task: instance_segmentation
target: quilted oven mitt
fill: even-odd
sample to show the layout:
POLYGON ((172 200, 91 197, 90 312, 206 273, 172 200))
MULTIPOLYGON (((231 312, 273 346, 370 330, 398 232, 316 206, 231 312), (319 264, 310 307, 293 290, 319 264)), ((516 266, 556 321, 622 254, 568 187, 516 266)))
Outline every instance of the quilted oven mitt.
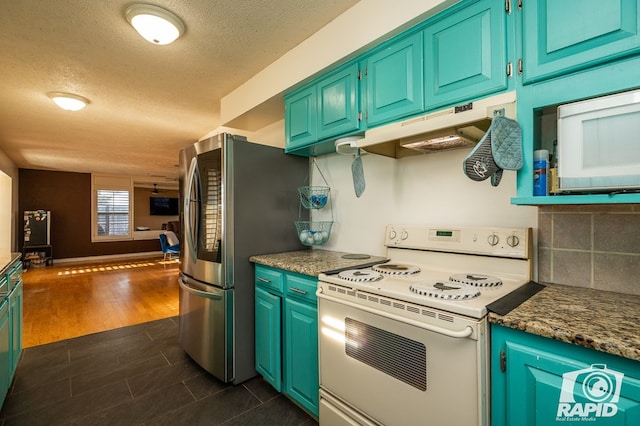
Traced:
POLYGON ((491 147, 494 159, 498 167, 507 170, 519 170, 523 165, 522 142, 521 128, 518 122, 503 116, 497 115, 492 121, 490 128, 492 135, 491 147))
POLYGON ((473 180, 480 181, 491 177, 491 186, 498 186, 503 174, 503 169, 512 170, 519 170, 523 164, 522 149, 521 128, 518 122, 500 115, 495 115, 490 127, 479 143, 465 159, 463 163, 463 168, 466 175, 473 180))
POLYGON ((495 174, 499 168, 494 160, 491 147, 492 136, 491 127, 493 127, 493 122, 492 125, 482 138, 463 162, 463 169, 465 174, 471 179, 477 181, 485 180, 495 174))

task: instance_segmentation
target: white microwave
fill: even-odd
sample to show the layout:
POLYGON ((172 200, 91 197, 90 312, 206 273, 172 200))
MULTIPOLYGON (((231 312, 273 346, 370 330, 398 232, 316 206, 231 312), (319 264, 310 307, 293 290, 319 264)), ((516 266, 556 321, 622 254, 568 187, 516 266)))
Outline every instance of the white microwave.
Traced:
POLYGON ((611 192, 640 189, 640 90, 635 90, 558 106, 558 166, 559 188, 561 192, 611 192))

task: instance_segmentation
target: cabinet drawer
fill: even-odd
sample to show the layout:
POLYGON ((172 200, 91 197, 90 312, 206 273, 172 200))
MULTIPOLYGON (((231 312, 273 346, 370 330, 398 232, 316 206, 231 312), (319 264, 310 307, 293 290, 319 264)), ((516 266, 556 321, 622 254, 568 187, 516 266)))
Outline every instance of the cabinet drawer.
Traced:
POLYGON ((284 277, 282 272, 267 267, 256 265, 255 270, 255 283, 256 285, 271 291, 279 294, 283 294, 284 284, 284 277))
POLYGON ((317 279, 311 277, 288 275, 286 277, 286 297, 294 297, 315 305, 317 304, 317 299, 315 293, 317 289, 317 279))
POLYGON ((22 262, 19 261, 11 268, 8 274, 10 289, 16 287, 21 277, 23 268, 22 262))
POLYGON ((7 276, 4 276, 0 277, 0 297, 2 297, 7 296, 10 290, 9 283, 7 276))

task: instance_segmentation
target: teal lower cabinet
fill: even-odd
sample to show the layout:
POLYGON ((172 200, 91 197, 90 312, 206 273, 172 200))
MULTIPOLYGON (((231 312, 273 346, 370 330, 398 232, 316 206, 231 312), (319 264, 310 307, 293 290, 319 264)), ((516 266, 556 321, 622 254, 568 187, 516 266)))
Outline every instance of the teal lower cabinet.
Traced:
POLYGON ((317 417, 319 412, 318 330, 316 290, 317 286, 317 278, 256 264, 255 271, 255 316, 256 370, 277 390, 283 393, 311 414, 317 417))
POLYGON ((9 304, 6 298, 0 302, 0 393, 1 401, 4 401, 11 383, 12 377, 10 369, 10 338, 11 334, 10 330, 9 311, 9 304))
POLYGON ((307 304, 294 300, 287 299, 285 303, 285 318, 284 325, 285 331, 284 346, 285 350, 284 365, 284 393, 290 396, 310 412, 317 416, 319 408, 319 381, 318 358, 318 333, 317 306, 307 304))
POLYGON ((10 371, 12 377, 15 372, 22 352, 22 329, 23 307, 23 281, 20 279, 15 287, 13 287, 9 296, 9 321, 11 329, 10 350, 10 371))
POLYGON ((22 262, 18 260, 7 268, 5 273, 0 276, 0 309, 0 407, 7 394, 12 382, 22 351, 23 304, 23 283, 21 278, 22 268, 22 262))
POLYGON ((270 293, 261 288, 255 288, 255 335, 256 369, 264 378, 268 382, 278 391, 282 391, 281 344, 281 309, 282 301, 281 297, 270 293))
POLYGON ((640 424, 640 362, 496 325, 491 326, 491 413, 493 426, 526 425, 544 426, 586 422, 590 424, 623 426, 640 424))

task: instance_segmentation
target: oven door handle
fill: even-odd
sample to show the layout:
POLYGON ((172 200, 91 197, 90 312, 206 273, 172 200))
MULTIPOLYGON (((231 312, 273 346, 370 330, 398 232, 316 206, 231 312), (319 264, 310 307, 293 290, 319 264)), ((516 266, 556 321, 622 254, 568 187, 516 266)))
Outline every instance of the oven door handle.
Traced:
POLYGON ((317 290, 316 295, 319 299, 323 299, 364 311, 408 324, 430 331, 450 337, 457 338, 466 338, 471 336, 474 330, 471 326, 467 326, 463 329, 458 331, 454 331, 424 323, 383 311, 376 310, 372 308, 337 298, 324 294, 321 287, 317 290))

